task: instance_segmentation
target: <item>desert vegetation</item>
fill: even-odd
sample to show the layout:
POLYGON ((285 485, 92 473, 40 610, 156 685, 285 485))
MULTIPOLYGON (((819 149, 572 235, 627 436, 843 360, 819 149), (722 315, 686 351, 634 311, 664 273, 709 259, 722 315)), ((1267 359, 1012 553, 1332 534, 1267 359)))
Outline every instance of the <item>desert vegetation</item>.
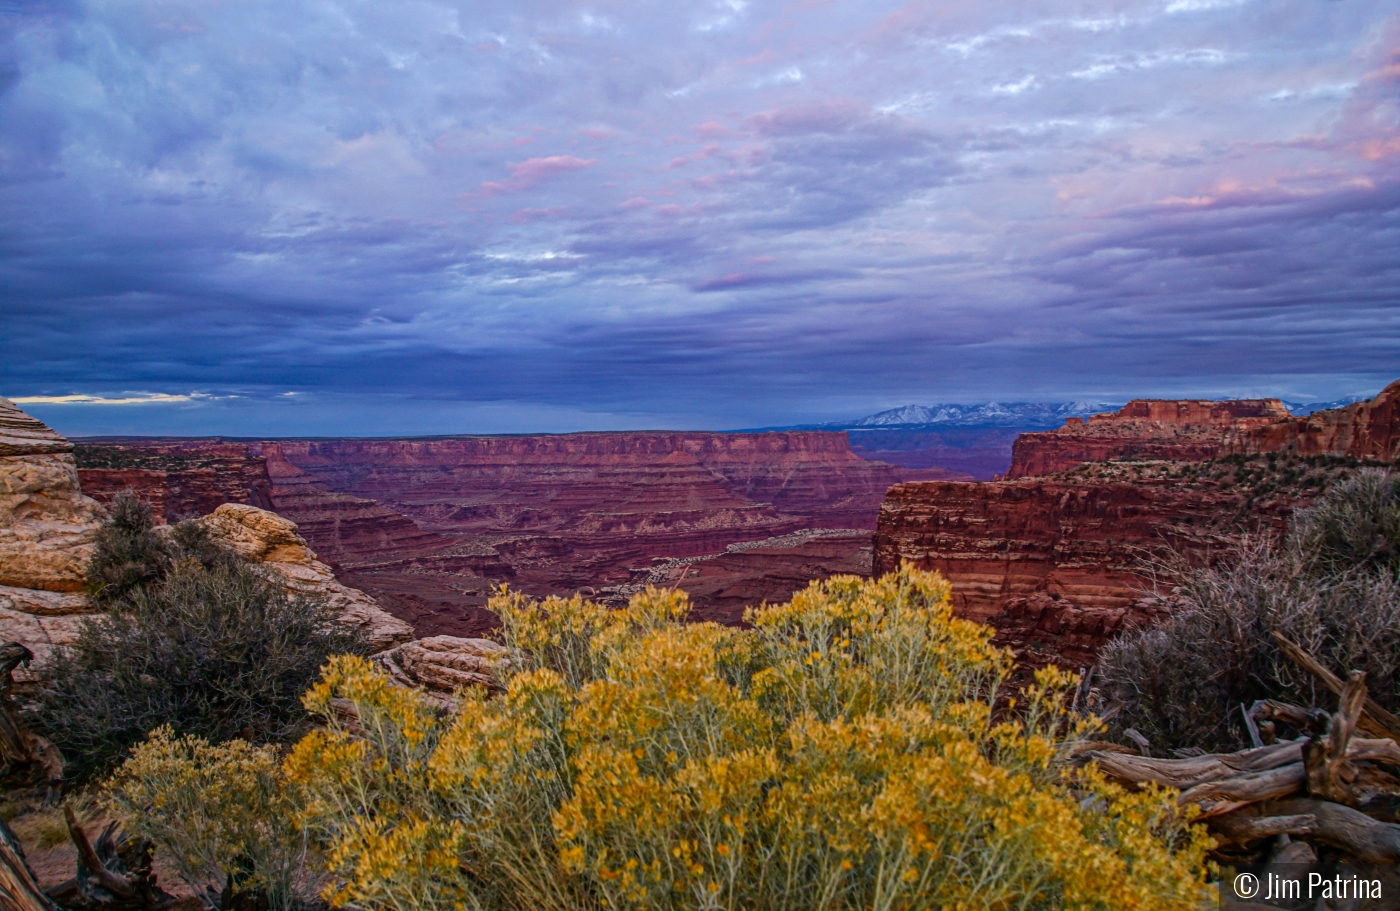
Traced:
POLYGON ((953 617, 944 581, 907 569, 874 582, 846 576, 814 584, 787 604, 750 612, 750 630, 687 622, 685 595, 651 588, 617 611, 575 597, 537 602, 503 591, 494 602, 512 658, 500 670, 502 691, 468 690, 447 714, 357 656, 333 657, 305 702, 325 723, 299 741, 279 768, 244 746, 217 748, 163 731, 138 749, 112 782, 118 806, 162 848, 198 858, 207 881, 213 870, 271 888, 294 846, 204 823, 212 804, 253 807, 310 838, 328 878, 322 894, 335 906, 409 910, 470 908, 1190 908, 1203 901, 1205 838, 1164 788, 1131 792, 1063 763, 1065 744, 1088 726, 1063 708, 1073 681, 1052 669, 1016 701, 997 701, 1011 658, 990 644, 990 630, 953 617), (257 798, 195 785, 222 766, 257 798), (265 870, 237 845, 258 843, 265 870))
POLYGON ((111 767, 132 746, 163 725, 218 742, 238 737, 256 743, 290 742, 311 723, 300 701, 329 655, 364 652, 364 645, 354 632, 334 621, 321 600, 288 594, 282 585, 210 540, 201 525, 190 521, 158 532, 146 507, 132 496, 119 497, 100 533, 88 571, 89 591, 104 612, 84 624, 73 646, 59 650, 52 662, 38 669, 37 691, 26 712, 28 723, 62 751, 71 777, 82 778, 111 767))
POLYGON ((1164 749, 1233 749, 1251 743, 1244 713, 1257 701, 1285 697, 1306 706, 1330 706, 1335 697, 1284 652, 1275 634, 1284 636, 1331 669, 1364 671, 1371 698, 1388 710, 1400 709, 1400 477, 1382 470, 1369 468, 1335 484, 1313 507, 1296 513, 1282 541, 1261 535, 1246 539, 1230 556, 1211 566, 1173 565, 1166 570, 1181 582, 1171 595, 1171 610, 1165 622, 1120 636, 1104 649, 1102 690, 1107 704, 1117 707, 1113 723, 1119 729, 1133 728, 1164 749))
POLYGON ((315 602, 292 597, 189 524, 158 532, 138 502, 122 501, 103 531, 88 581, 105 612, 43 675, 32 719, 94 783, 86 793, 216 909, 286 910, 316 904, 387 911, 489 909, 1202 908, 1217 861, 1258 859, 1261 841, 1289 831, 1319 837, 1335 857, 1391 860, 1400 855, 1400 829, 1376 810, 1400 757, 1386 708, 1399 708, 1400 483, 1384 471, 1358 470, 1293 519, 1284 539, 1252 538, 1217 565, 1182 572, 1167 622, 1116 638, 1092 682, 1047 667, 1019 691, 1007 686, 1015 662, 984 627, 954 616, 945 581, 907 566, 874 581, 842 576, 815 583, 785 604, 750 609, 743 629, 690 621, 685 593, 648 587, 620 610, 577 597, 537 601, 503 588, 491 600, 506 650, 487 685, 459 691, 451 707, 395 683, 315 602), (1325 684, 1297 655, 1351 676, 1325 684), (1144 743, 1184 758, 1153 759, 1144 743))

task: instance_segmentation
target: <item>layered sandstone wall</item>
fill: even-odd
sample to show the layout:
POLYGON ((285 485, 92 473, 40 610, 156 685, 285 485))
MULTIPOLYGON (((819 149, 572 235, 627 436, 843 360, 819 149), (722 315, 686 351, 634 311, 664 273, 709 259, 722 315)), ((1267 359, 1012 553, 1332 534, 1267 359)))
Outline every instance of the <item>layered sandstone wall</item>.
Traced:
MULTIPOLYGON (((737 602, 778 597, 835 567, 869 567, 869 533, 816 544, 781 545, 767 554, 728 554, 731 545, 778 538, 807 529, 873 529, 884 491, 898 480, 935 474, 864 460, 851 451, 845 433, 669 433, 647 432, 508 437, 459 437, 380 440, 294 440, 236 443, 220 440, 92 441, 84 445, 85 475, 108 497, 129 485, 173 519, 180 472, 241 461, 261 471, 260 504, 295 522, 312 549, 348 584, 364 590, 424 633, 478 636, 496 623, 484 606, 494 586, 505 582, 534 596, 589 591, 603 598, 647 574, 658 561, 725 555, 690 579, 700 616, 737 616, 737 602)), ((252 486, 235 477, 221 489, 228 502, 247 503, 252 486)))
MULTIPOLYGON (((401 507, 445 502, 478 508, 433 516, 452 525, 489 523, 497 527, 515 511, 534 510, 538 524, 546 525, 583 507, 616 515, 640 512, 755 508, 764 503, 774 511, 848 525, 855 521, 871 528, 882 492, 900 478, 896 467, 863 459, 852 452, 845 433, 785 432, 749 434, 628 432, 570 434, 550 436, 385 440, 285 441, 278 444, 285 459, 325 482, 329 488, 401 507), (491 506, 504 500, 505 515, 493 512, 491 506)), ((756 516, 749 521, 766 524, 769 519, 756 516)))
POLYGON ((1247 453, 1277 452, 1308 456, 1327 455, 1388 462, 1400 462, 1400 380, 1389 385, 1373 399, 1343 408, 1317 412, 1308 416, 1276 422, 1250 430, 1240 441, 1236 451, 1247 453))
POLYGON ((1155 400, 1135 399, 1116 412, 1093 415, 1087 420, 1072 418, 1059 430, 1021 434, 1013 445, 1012 461, 1006 477, 1012 479, 1051 474, 1068 470, 1087 462, 1126 458, 1200 461, 1236 451, 1242 438, 1250 431, 1290 418, 1290 414, 1278 399, 1218 401, 1194 400, 1155 400))
POLYGON ((92 551, 95 532, 104 514, 98 503, 82 494, 71 443, 6 400, 0 397, 0 585, 54 592, 76 592, 82 590, 85 565, 92 551))
POLYGON ((1400 461, 1400 384, 1397 380, 1371 400, 1295 418, 1275 399, 1220 401, 1134 400, 1117 412, 1092 416, 1086 421, 1072 418, 1058 430, 1022 434, 1015 443, 1008 479, 1041 476, 1069 470, 1083 463, 1119 459, 1156 459, 1198 461, 1227 455, 1276 453, 1304 456, 1326 456, 1386 462, 1400 461))
MULTIPOLYGON (((953 585, 955 606, 960 614, 997 627, 999 642, 1025 650, 1027 658, 1075 667, 1090 665, 1103 642, 1130 623, 1150 621, 1160 606, 1151 596, 1155 586, 1169 587, 1171 580, 1153 577, 1143 566, 1170 551, 1202 561, 1227 552, 1245 531, 1279 532, 1293 511, 1323 487, 1322 474, 1286 489, 1260 476, 1255 484, 1225 465, 1213 474, 1198 474, 1181 465, 1159 464, 1137 471, 1124 466, 1121 478, 1066 475, 975 484, 945 482, 902 484, 891 489, 882 508, 875 540, 874 571, 878 575, 892 570, 904 561, 943 573, 953 585)), ((1280 464, 1271 478, 1282 477, 1288 468, 1280 464)))

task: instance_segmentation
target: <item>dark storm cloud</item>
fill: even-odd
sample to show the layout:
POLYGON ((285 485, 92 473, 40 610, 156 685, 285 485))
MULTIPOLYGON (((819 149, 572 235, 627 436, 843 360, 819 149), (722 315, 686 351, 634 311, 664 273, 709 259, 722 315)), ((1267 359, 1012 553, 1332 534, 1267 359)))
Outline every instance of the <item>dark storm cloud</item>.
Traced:
POLYGON ((5 395, 26 397, 167 395, 155 404, 32 404, 59 427, 79 431, 388 432, 676 425, 739 426, 858 414, 909 401, 1139 394, 1346 394, 1376 388, 1400 370, 1400 17, 1383 1, 1113 0, 1084 4, 637 2, 138 2, 53 2, 0 3, 0 271, 5 395))

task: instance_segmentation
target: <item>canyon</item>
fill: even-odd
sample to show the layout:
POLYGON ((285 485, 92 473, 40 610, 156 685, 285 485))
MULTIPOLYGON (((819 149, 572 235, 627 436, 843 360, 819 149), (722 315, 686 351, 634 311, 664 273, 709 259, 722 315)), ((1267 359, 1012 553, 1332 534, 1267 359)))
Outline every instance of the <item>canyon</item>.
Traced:
POLYGON ((87 440, 78 449, 84 489, 103 502, 130 487, 168 521, 208 511, 211 503, 230 502, 264 506, 296 523, 302 535, 344 583, 365 591, 424 634, 479 636, 496 623, 484 604, 501 582, 536 596, 582 592, 616 604, 645 584, 682 585, 691 595, 699 618, 736 622, 747 604, 784 599, 813 579, 839 572, 870 573, 871 535, 885 490, 900 480, 968 477, 948 470, 904 468, 862 458, 852 452, 845 433, 796 431, 759 433, 589 433, 545 436, 253 441, 203 440, 87 440))
POLYGON ((1164 562, 1203 562, 1225 555, 1246 534, 1280 534, 1293 511, 1308 504, 1330 485, 1369 464, 1393 464, 1400 455, 1400 385, 1397 381, 1369 401, 1294 418, 1278 400, 1204 401, 1135 400, 1116 412, 1068 420, 1060 430, 1021 434, 1006 480, 975 484, 955 482, 905 483, 892 488, 883 504, 874 543, 874 573, 885 573, 907 560, 922 568, 940 570, 952 583, 958 613, 994 625, 1001 643, 1017 648, 1027 662, 1088 667, 1105 640, 1130 624, 1149 623, 1163 608, 1172 580, 1164 562))
MULTIPOLYGON (((1368 462, 1392 463, 1400 453, 1400 382, 1368 401, 1294 418, 1279 400, 1134 400, 1116 411, 1069 419, 1059 429, 1019 434, 1006 479, 982 483, 944 467, 911 468, 860 457, 845 432, 621 433, 391 439, 177 440, 87 440, 76 449, 83 490, 103 502, 130 486, 170 522, 226 502, 264 507, 288 519, 344 585, 364 591, 423 635, 480 637, 496 623, 484 604, 502 582, 536 596, 579 592, 616 605, 646 585, 680 586, 691 595, 697 618, 737 624, 748 605, 784 600, 811 580, 839 573, 880 574, 907 560, 950 578, 958 613, 996 626, 999 641, 1018 649, 1027 663, 1088 666, 1107 637, 1131 624, 1151 622, 1172 579, 1143 569, 1167 556, 1204 562, 1227 552, 1244 533, 1281 533, 1289 514, 1368 462)), ((899 445, 872 435, 876 446, 899 445)))

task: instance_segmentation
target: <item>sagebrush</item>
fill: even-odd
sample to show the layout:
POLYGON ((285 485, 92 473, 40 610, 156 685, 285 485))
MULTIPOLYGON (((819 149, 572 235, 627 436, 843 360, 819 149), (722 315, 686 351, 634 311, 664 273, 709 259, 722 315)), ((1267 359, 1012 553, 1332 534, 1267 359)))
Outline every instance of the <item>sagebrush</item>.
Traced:
POLYGON ((1109 643, 1102 653, 1103 691, 1108 702, 1119 707, 1114 723, 1118 728, 1134 727, 1160 746, 1171 748, 1235 749, 1249 744, 1242 713, 1257 699, 1278 699, 1331 709, 1334 698, 1282 654, 1271 636, 1277 630, 1343 676, 1351 669, 1365 670, 1371 697, 1391 711, 1400 711, 1400 480, 1386 470, 1370 469, 1337 484, 1312 508, 1296 513, 1282 542, 1259 536, 1244 540, 1229 558, 1205 568, 1177 560, 1167 574, 1181 580, 1173 593, 1169 617, 1156 626, 1129 631, 1109 643))
POLYGON ((323 599, 289 594, 281 583, 213 542, 198 523, 184 523, 159 535, 149 527, 149 515, 129 502, 113 510, 111 522, 104 529, 91 576, 107 579, 102 613, 84 622, 75 640, 38 671, 37 694, 26 712, 31 723, 62 750, 71 775, 81 778, 111 766, 128 748, 162 725, 219 742, 238 737, 258 743, 288 741, 298 736, 310 722, 300 700, 330 654, 365 652, 362 634, 336 621, 323 599))

